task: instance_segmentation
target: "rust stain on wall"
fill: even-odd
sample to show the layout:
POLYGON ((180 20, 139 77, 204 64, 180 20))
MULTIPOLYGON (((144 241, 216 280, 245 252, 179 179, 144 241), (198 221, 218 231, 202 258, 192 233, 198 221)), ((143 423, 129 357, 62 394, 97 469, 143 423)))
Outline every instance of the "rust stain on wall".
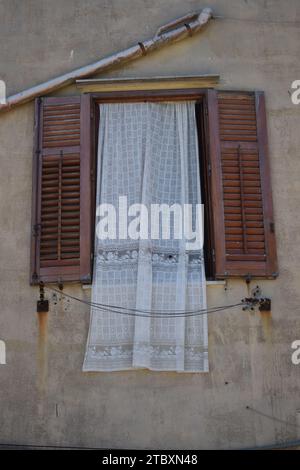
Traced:
POLYGON ((47 383, 48 353, 48 312, 38 313, 38 351, 37 355, 38 365, 38 387, 41 392, 45 391, 47 383))
POLYGON ((267 342, 271 343, 272 341, 272 316, 270 311, 265 311, 267 312, 262 311, 264 312, 260 312, 262 324, 263 334, 266 341, 267 342))

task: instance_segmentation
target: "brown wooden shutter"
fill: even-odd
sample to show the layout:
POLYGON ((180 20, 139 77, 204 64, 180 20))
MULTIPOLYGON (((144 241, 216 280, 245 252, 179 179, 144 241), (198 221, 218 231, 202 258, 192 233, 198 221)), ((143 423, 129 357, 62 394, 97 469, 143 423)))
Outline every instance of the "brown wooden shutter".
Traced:
POLYGON ((217 92, 211 89, 208 93, 208 104, 210 139, 211 184, 213 207, 212 206, 214 232, 215 267, 216 279, 231 276, 277 277, 277 261, 275 240, 267 138, 266 115, 264 94, 260 92, 253 93, 241 92, 217 92))
POLYGON ((90 103, 89 96, 78 97, 41 98, 36 101, 35 134, 35 146, 33 172, 33 211, 31 277, 31 283, 44 282, 55 282, 74 281, 91 282, 91 178, 90 103))

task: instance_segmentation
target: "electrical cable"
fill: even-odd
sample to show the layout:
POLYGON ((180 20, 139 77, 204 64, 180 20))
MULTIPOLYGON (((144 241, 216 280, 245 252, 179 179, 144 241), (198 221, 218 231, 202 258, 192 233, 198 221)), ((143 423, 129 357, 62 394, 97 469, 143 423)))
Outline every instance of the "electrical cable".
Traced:
POLYGON ((255 409, 249 406, 247 406, 246 409, 253 412, 254 413, 263 417, 267 418, 285 425, 294 427, 295 428, 300 429, 300 425, 299 425, 296 423, 290 423, 286 421, 276 417, 274 417, 263 412, 255 409))
POLYGON ((217 312, 241 306, 246 304, 242 302, 234 304, 224 306, 214 307, 203 309, 197 309, 189 311, 177 310, 154 310, 152 311, 125 307, 98 303, 90 301, 83 300, 54 288, 45 285, 45 288, 66 297, 99 310, 104 311, 132 316, 136 316, 148 318, 151 317, 151 318, 155 317, 159 318, 166 317, 171 318, 178 317, 182 317, 199 316, 217 312))
POLYGON ((222 306, 209 309, 205 309, 190 311, 180 311, 172 310, 167 313, 167 311, 149 311, 136 309, 132 309, 124 307, 104 304, 100 304, 93 302, 83 300, 69 294, 64 293, 53 288, 47 288, 63 296, 68 297, 74 300, 100 310, 107 311, 114 313, 122 313, 130 315, 147 316, 145 317, 154 316, 166 316, 170 317, 177 316, 185 316, 202 314, 211 313, 215 311, 224 310, 228 308, 238 307, 236 306, 244 305, 244 303, 240 303, 226 306, 222 306))
POLYGON ((100 306, 101 305, 90 304, 92 308, 97 310, 126 315, 139 317, 150 318, 170 318, 187 317, 191 317, 200 316, 225 310, 236 307, 243 304, 238 304, 224 307, 220 308, 220 307, 213 310, 209 310, 197 311, 193 313, 156 313, 146 314, 139 312, 129 312, 117 310, 113 310, 112 308, 108 308, 100 306))

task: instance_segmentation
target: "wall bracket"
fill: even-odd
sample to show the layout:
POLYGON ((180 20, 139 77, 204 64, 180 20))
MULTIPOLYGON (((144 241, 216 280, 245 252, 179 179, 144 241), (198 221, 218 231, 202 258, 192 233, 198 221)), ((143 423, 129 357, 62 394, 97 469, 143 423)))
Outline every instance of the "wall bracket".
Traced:
POLYGON ((37 312, 40 313, 45 313, 49 312, 49 301, 45 299, 44 283, 42 281, 39 285, 40 298, 37 302, 37 312))

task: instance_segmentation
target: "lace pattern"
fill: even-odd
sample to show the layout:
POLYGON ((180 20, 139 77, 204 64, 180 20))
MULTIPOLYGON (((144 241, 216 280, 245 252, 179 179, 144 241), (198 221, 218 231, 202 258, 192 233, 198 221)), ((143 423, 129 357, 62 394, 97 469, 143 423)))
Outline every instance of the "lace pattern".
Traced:
POLYGON ((94 364, 91 370, 97 370, 97 364, 101 363, 101 370, 105 369, 110 370, 120 370, 120 368, 130 370, 144 366, 140 366, 135 367, 133 362, 134 354, 143 358, 147 358, 151 357, 151 365, 145 366, 152 370, 173 370, 176 366, 176 358, 180 355, 185 357, 184 367, 181 372, 198 372, 200 368, 208 370, 208 354, 206 348, 200 347, 185 347, 165 345, 151 345, 138 343, 107 347, 103 346, 91 346, 89 349, 90 362, 94 364))
POLYGON ((107 265, 130 264, 134 263, 135 264, 141 261, 148 261, 155 265, 175 265, 179 263, 180 258, 183 258, 185 263, 191 266, 197 266, 203 264, 204 261, 203 252, 187 252, 182 254, 172 250, 164 251, 140 249, 116 249, 112 250, 111 248, 105 250, 99 248, 97 252, 97 266, 102 265, 107 265))

